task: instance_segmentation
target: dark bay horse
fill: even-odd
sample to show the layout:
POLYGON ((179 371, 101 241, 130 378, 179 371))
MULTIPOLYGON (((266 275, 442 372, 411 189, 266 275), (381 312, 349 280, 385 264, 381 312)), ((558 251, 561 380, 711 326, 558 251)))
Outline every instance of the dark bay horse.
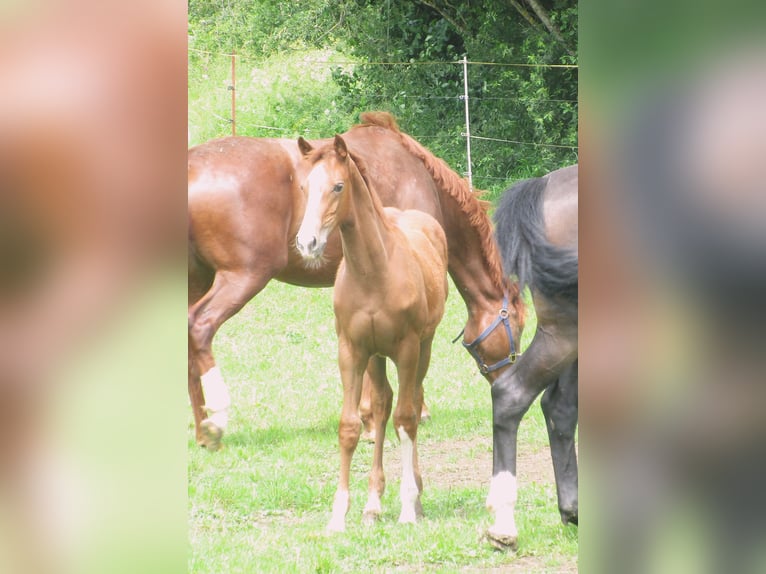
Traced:
MULTIPOLYGON (((306 266, 292 244, 307 204, 294 170, 301 158, 296 141, 227 137, 190 148, 188 161, 189 267, 189 389, 198 443, 213 450, 219 447, 227 423, 228 391, 211 351, 212 339, 222 323, 235 314, 273 278, 301 286, 332 286, 342 252, 338 233, 329 234, 321 265, 306 266)), ((464 335, 485 377, 491 381, 505 370, 519 341, 525 310, 516 285, 505 278, 484 202, 480 201, 461 177, 419 143, 399 129, 390 113, 374 112, 362 114, 362 123, 341 136, 363 163, 383 205, 425 211, 443 226, 448 244, 450 274, 467 306, 468 316, 464 335)), ((371 388, 371 379, 378 378, 378 384, 388 385, 384 367, 372 360, 365 375, 365 388, 371 388)))
MULTIPOLYGON (((299 170, 299 181, 306 181, 307 205, 296 239, 296 248, 310 264, 320 263, 330 232, 340 230, 343 255, 334 285, 333 298, 339 349, 338 358, 343 390, 343 403, 338 432, 341 455, 340 481, 334 499, 329 531, 344 531, 346 515, 350 505, 349 480, 351 461, 361 434, 361 421, 358 414, 364 373, 371 361, 381 370, 388 356, 396 365, 399 383, 396 408, 393 415, 394 426, 401 443, 402 466, 400 523, 414 523, 423 510, 420 501, 422 485, 417 456, 417 432, 423 397, 423 380, 428 369, 435 330, 442 318, 447 294, 447 242, 443 229, 433 217, 420 211, 383 207, 372 186, 363 163, 346 144, 340 135, 333 142, 314 148, 302 138, 297 141, 305 159, 299 170)), ((386 425, 391 413, 393 394, 390 386, 373 377, 372 402, 375 427, 375 443, 368 498, 364 511, 365 522, 373 522, 381 513, 381 498, 385 485, 382 460, 386 425)))
POLYGON ((514 511, 516 499, 516 457, 517 433, 520 421, 537 396, 544 391, 541 403, 548 431, 558 495, 558 504, 563 523, 578 523, 577 488, 577 461, 574 440, 578 411, 578 165, 573 165, 553 172, 545 176, 519 182, 504 193, 495 212, 496 236, 507 272, 518 277, 521 285, 530 287, 537 316, 537 329, 530 345, 512 368, 505 370, 492 384, 493 424, 493 477, 486 505, 495 512, 495 522, 486 533, 490 542, 501 548, 515 548, 517 539, 514 511))

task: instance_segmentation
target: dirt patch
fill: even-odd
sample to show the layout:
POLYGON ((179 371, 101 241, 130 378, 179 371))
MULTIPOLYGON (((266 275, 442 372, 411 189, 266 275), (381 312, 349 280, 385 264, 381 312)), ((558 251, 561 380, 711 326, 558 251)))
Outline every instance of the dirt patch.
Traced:
MULTIPOLYGON (((442 488, 471 487, 482 484, 488 489, 492 473, 492 457, 491 444, 488 444, 485 437, 467 440, 453 440, 426 444, 420 448, 418 453, 420 464, 426 487, 442 488)), ((544 484, 554 484, 554 479, 550 451, 547 447, 535 450, 523 444, 519 444, 517 456, 517 477, 520 485, 533 483, 544 484)), ((397 442, 387 440, 384 454, 384 463, 387 476, 398 477, 401 473, 401 463, 400 450, 397 442)))
POLYGON ((578 570, 575 560, 553 568, 546 566, 545 562, 537 557, 528 556, 518 558, 511 562, 499 566, 482 568, 462 567, 460 572, 472 574, 527 574, 531 573, 560 574, 577 574, 578 570))
MULTIPOLYGON (((418 451, 425 489, 436 488, 443 489, 482 486, 488 493, 492 472, 492 445, 484 436, 474 439, 444 441, 424 444, 418 451)), ((520 556, 504 565, 489 567, 462 567, 460 572, 488 574, 526 574, 533 572, 552 574, 578 574, 577 558, 561 557, 561 565, 550 567, 550 556, 547 561, 537 556, 520 556)), ((550 451, 547 446, 536 449, 520 443, 517 454, 517 471, 520 488, 533 483, 551 485, 555 483, 550 451)), ((386 443, 384 454, 384 465, 389 479, 397 480, 401 473, 401 459, 398 441, 389 439, 386 443)), ((424 572, 429 570, 407 567, 394 570, 398 572, 424 572)), ((551 504, 551 512, 557 512, 555 494, 551 504)))

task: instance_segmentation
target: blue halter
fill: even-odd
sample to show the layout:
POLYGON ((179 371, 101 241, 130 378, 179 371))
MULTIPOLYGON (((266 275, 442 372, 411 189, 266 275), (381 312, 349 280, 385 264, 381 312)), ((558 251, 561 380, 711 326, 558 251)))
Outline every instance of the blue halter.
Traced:
MULTIPOLYGON (((464 347, 474 358, 482 374, 487 374, 497 370, 507 365, 515 363, 517 356, 509 320, 508 301, 508 297, 505 293, 503 300, 503 306, 494 321, 471 343, 466 343, 464 339, 462 343, 464 347), (508 338, 510 346, 510 352, 509 356, 492 365, 487 365, 482 359, 478 353, 477 346, 489 336, 501 323, 504 325, 508 338)), ((453 342, 454 342, 463 334, 463 330, 453 342)))

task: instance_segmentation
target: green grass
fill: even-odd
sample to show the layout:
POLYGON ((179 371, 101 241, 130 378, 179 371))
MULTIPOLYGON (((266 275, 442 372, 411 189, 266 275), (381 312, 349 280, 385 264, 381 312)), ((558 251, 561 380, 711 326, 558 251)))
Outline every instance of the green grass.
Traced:
MULTIPOLYGON (((352 463, 351 501, 346 534, 324 534, 339 469, 337 429, 341 400, 330 289, 304 289, 274 282, 220 329, 213 348, 232 395, 231 419, 223 450, 212 454, 196 446, 189 414, 189 493, 190 572, 429 572, 482 571, 496 569, 519 572, 576 572, 577 529, 560 525, 553 480, 524 481, 523 459, 519 463, 519 498, 516 517, 520 534, 519 553, 499 553, 480 538, 491 519, 484 505, 491 476, 491 391, 467 352, 451 341, 464 325, 468 313, 452 285, 445 316, 437 332, 425 392, 433 419, 418 431, 419 451, 424 481, 423 505, 426 518, 415 525, 398 525, 398 443, 389 423, 384 459, 387 482, 381 522, 367 529, 360 523, 373 447, 361 441, 352 463)), ((547 451, 548 440, 538 401, 521 424, 519 450, 532 456, 547 451)), ((521 346, 527 346, 535 325, 531 316, 521 346)), ((395 388, 394 366, 388 370, 395 388)))

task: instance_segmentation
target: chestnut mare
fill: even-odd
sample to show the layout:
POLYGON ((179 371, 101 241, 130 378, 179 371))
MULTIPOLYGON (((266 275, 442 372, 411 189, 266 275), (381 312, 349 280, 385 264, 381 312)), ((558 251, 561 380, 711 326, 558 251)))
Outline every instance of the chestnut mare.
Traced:
POLYGON ((495 212, 496 234, 506 270, 518 277, 521 284, 530 286, 537 315, 537 328, 531 344, 513 367, 503 372, 492 384, 494 438, 493 453, 493 477, 487 502, 496 514, 494 525, 486 532, 490 542, 501 548, 515 548, 517 537, 514 515, 516 496, 516 451, 518 426, 523 416, 537 396, 545 390, 541 402, 549 437, 561 518, 564 523, 578 523, 578 493, 577 460, 574 439, 578 415, 578 167, 574 165, 553 172, 543 177, 522 181, 505 192, 495 212))
MULTIPOLYGON (((222 323, 235 314, 273 278, 301 286, 332 286, 342 251, 338 232, 329 235, 321 264, 307 267, 292 245, 305 209, 306 201, 294 171, 301 158, 296 141, 227 137, 190 148, 188 161, 189 267, 189 389, 198 444, 217 450, 227 423, 228 391, 212 353, 212 339, 222 323)), ((479 201, 462 178, 410 136, 401 132, 390 113, 374 112, 362 114, 362 124, 351 128, 342 137, 364 164, 383 205, 423 211, 434 217, 444 229, 448 244, 450 274, 467 306, 468 318, 464 333, 485 377, 492 382, 511 362, 509 356, 517 346, 523 324, 524 308, 517 285, 505 278, 484 202, 479 201)), ((365 375, 364 388, 388 386, 384 365, 372 359, 365 375)), ((363 420, 371 417, 368 395, 362 399, 363 420)))
MULTIPOLYGON (((329 531, 345 531, 345 515, 350 507, 349 478, 351 461, 361 433, 359 411, 363 376, 369 363, 374 361, 376 370, 383 368, 387 356, 396 364, 399 383, 396 408, 393 417, 395 430, 400 440, 402 462, 400 523, 414 523, 422 513, 420 498, 422 485, 417 456, 417 432, 423 397, 423 380, 428 369, 435 330, 442 318, 447 294, 447 243, 443 229, 434 218, 420 211, 383 207, 372 186, 363 163, 346 144, 340 135, 333 142, 314 148, 301 138, 297 141, 305 160, 299 169, 299 181, 306 181, 307 205, 296 239, 296 247, 309 266, 320 264, 329 234, 336 229, 340 231, 343 254, 334 285, 333 300, 339 348, 338 359, 343 389, 343 403, 338 432, 341 453, 340 478, 333 504, 329 531)), ((378 378, 373 378, 372 398, 375 443, 368 498, 364 511, 365 522, 373 522, 381 513, 381 498, 385 485, 382 461, 385 427, 390 416, 393 396, 392 389, 378 378)))

